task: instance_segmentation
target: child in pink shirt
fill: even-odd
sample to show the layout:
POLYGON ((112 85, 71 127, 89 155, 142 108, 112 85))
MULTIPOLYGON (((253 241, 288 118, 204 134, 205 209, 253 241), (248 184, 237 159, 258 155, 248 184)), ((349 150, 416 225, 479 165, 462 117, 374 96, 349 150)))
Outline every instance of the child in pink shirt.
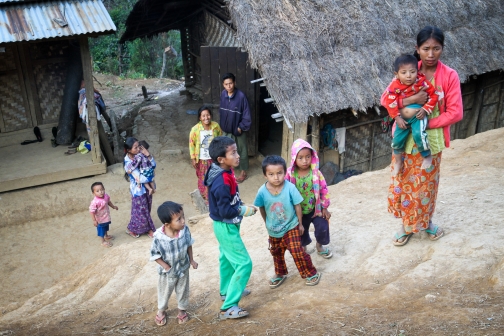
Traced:
POLYGON ((91 189, 94 196, 95 196, 90 205, 89 209, 94 226, 97 227, 97 235, 101 238, 102 246, 107 247, 111 247, 113 244, 109 241, 114 239, 114 236, 108 235, 109 227, 111 220, 109 206, 118 211, 118 207, 113 204, 110 199, 109 195, 105 193, 105 188, 101 182, 96 182, 92 184, 91 189))

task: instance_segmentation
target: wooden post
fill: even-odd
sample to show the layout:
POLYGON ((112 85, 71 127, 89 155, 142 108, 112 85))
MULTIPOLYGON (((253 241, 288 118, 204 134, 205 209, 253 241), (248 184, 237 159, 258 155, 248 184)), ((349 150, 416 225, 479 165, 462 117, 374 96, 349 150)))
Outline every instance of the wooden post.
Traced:
POLYGON ((91 147, 91 154, 93 163, 102 163, 102 157, 100 148, 99 135, 97 123, 97 118, 94 100, 94 93, 91 58, 87 36, 80 36, 79 40, 83 70, 83 76, 85 83, 87 106, 90 131, 89 132, 89 140, 91 147))
POLYGON ((316 115, 314 115, 313 117, 312 115, 311 128, 311 145, 314 150, 318 152, 319 152, 320 146, 320 117, 316 115))
POLYGON ((500 116, 504 114, 504 103, 503 105, 504 97, 504 83, 501 83, 500 88, 499 100, 497 106, 496 116, 494 125, 494 129, 499 128, 499 126, 500 116))
POLYGON ((283 124, 282 141, 282 146, 281 155, 288 164, 291 160, 291 151, 290 153, 291 146, 293 142, 293 134, 289 129, 285 121, 285 119, 282 124, 283 124))
POLYGON ((373 122, 371 125, 372 130, 371 133, 371 142, 369 154, 369 162, 368 171, 372 171, 373 163, 374 150, 375 136, 375 125, 373 122))
POLYGON ((148 97, 147 90, 145 86, 143 86, 141 87, 142 91, 142 92, 144 99, 147 99, 148 97))

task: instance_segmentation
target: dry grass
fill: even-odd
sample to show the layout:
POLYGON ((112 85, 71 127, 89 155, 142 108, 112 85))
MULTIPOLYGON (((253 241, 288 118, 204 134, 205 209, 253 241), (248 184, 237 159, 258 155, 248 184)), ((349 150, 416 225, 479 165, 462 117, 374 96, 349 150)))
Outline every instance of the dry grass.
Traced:
POLYGON ((504 68, 504 19, 504 3, 500 0, 472 1, 468 0, 416 1, 381 0, 367 1, 342 1, 328 0, 306 1, 282 0, 230 0, 229 10, 241 42, 247 50, 252 67, 258 69, 281 113, 292 121, 305 122, 309 115, 328 113, 351 107, 360 111, 379 103, 379 97, 392 77, 392 62, 400 53, 413 53, 417 32, 427 25, 436 25, 445 32, 445 46, 443 61, 458 72, 463 82, 468 76, 504 68))

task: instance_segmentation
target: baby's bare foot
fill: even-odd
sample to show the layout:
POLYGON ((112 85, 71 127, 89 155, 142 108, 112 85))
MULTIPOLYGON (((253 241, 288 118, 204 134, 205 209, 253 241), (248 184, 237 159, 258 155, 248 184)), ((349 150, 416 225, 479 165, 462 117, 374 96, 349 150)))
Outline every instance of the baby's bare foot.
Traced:
POLYGON ((402 167, 402 161, 400 160, 396 160, 394 164, 394 165, 393 169, 394 168, 392 172, 392 176, 397 176, 399 173, 402 167))
POLYGON ((432 164, 432 156, 430 155, 426 157, 423 160, 422 164, 421 169, 428 169, 432 164))

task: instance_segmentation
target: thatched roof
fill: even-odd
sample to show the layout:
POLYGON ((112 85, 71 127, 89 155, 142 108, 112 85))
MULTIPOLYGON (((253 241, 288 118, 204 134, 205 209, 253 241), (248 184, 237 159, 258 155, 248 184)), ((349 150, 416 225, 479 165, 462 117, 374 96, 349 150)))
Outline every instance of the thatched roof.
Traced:
POLYGON ((281 113, 291 121, 304 122, 309 115, 335 112, 350 107, 360 111, 379 103, 379 97, 392 77, 392 63, 396 56, 406 52, 413 53, 417 32, 427 25, 439 26, 445 33, 445 48, 442 58, 443 62, 458 71, 460 77, 463 82, 471 75, 504 68, 504 4, 502 0, 440 0, 436 1, 362 0, 312 0, 308 1, 288 0, 230 0, 229 9, 240 41, 247 50, 252 67, 258 69, 281 113))

